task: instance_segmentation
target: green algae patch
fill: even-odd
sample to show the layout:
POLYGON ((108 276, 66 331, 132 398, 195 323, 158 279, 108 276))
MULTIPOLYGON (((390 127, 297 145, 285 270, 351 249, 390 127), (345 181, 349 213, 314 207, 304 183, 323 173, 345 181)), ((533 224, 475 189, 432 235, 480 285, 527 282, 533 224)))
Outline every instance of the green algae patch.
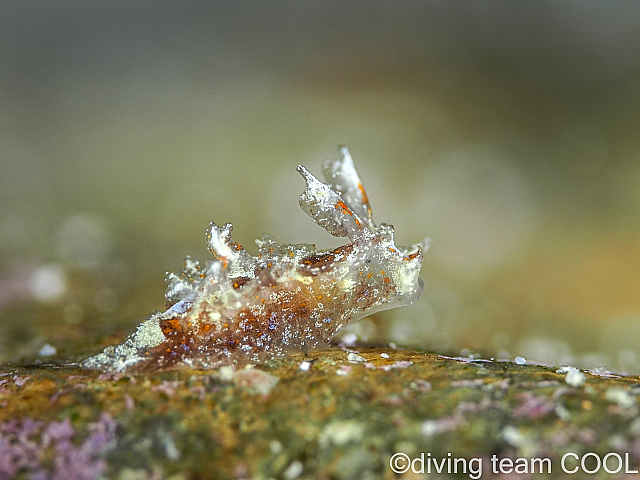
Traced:
POLYGON ((458 478, 496 478, 492 465, 515 469, 519 465, 524 478, 543 464, 531 464, 530 459, 548 459, 552 470, 546 478, 563 478, 562 459, 566 470, 581 466, 578 460, 588 451, 594 454, 585 464, 586 469, 595 469, 595 456, 608 457, 607 469, 615 470, 619 456, 624 466, 618 474, 609 474, 602 468, 590 478, 622 478, 628 458, 628 470, 637 469, 640 452, 640 419, 637 401, 640 390, 638 379, 597 372, 583 372, 584 378, 556 368, 465 358, 452 358, 417 351, 357 346, 352 350, 336 347, 306 355, 298 355, 248 368, 223 367, 217 370, 176 370, 144 375, 106 374, 66 365, 7 366, 0 368, 0 448, 4 448, 0 466, 0 477, 66 474, 70 478, 285 478, 325 478, 329 479, 396 478, 389 461, 397 452, 419 461, 465 459, 466 473, 458 462, 458 478), (527 458, 527 474, 519 461, 527 458), (85 458, 80 466, 73 460, 85 458), (482 471, 470 470, 482 464, 482 471))

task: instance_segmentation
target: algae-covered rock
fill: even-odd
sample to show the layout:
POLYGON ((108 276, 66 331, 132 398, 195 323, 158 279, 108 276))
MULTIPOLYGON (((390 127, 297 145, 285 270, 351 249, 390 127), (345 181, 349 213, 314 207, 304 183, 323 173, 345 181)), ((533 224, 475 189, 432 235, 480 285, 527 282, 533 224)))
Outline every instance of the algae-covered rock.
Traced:
POLYGON ((331 348, 325 351, 291 357, 240 370, 227 367, 212 371, 180 370, 131 377, 79 369, 76 365, 33 365, 0 367, 0 478, 98 478, 135 479, 168 478, 343 479, 394 478, 408 466, 407 478, 435 478, 436 470, 462 478, 528 478, 542 469, 546 478, 559 478, 578 467, 575 479, 585 475, 579 459, 588 452, 583 468, 594 471, 598 460, 607 460, 591 478, 622 478, 624 471, 636 469, 640 458, 640 419, 636 397, 640 392, 637 379, 600 372, 578 372, 586 377, 577 381, 576 370, 466 358, 452 358, 417 351, 367 347, 331 348))

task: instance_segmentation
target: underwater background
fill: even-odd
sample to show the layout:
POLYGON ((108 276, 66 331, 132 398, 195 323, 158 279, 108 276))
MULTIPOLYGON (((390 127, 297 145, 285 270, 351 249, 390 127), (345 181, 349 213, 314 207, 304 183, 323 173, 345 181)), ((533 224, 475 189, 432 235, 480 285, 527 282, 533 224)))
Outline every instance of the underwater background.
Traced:
POLYGON ((347 144, 367 189, 376 222, 393 223, 399 244, 416 243, 427 235, 434 241, 423 263, 424 297, 412 307, 377 314, 349 328, 361 343, 412 345, 435 352, 505 358, 640 373, 640 7, 637 2, 341 2, 34 2, 3 2, 0 11, 0 362, 10 362, 84 345, 104 336, 129 332, 150 312, 164 308, 164 272, 180 269, 185 255, 208 260, 203 234, 210 221, 234 224, 234 239, 255 253, 253 241, 267 231, 284 243, 308 242, 329 249, 344 243, 316 227, 297 205, 305 184, 294 169, 300 162, 317 175, 324 158, 337 158, 336 145, 347 144))

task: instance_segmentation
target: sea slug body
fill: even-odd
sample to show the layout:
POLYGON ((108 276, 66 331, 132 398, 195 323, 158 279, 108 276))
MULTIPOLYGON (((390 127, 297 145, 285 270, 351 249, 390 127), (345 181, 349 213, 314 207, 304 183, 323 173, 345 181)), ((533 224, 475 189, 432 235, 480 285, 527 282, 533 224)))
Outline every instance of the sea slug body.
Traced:
POLYGON ((260 252, 255 258, 231 238, 232 224, 220 226, 211 223, 206 233, 206 242, 214 258, 203 265, 187 256, 181 274, 170 273, 167 277, 166 311, 152 314, 121 344, 110 347, 83 362, 82 367, 115 372, 138 372, 179 367, 214 368, 223 365, 257 363, 293 352, 306 352, 327 347, 332 337, 343 328, 377 311, 413 304, 419 297, 423 287, 419 274, 429 239, 408 247, 399 247, 394 244, 393 227, 387 224, 375 225, 366 193, 346 147, 340 147, 340 160, 330 160, 323 163, 324 184, 301 165, 297 168, 307 184, 299 200, 301 208, 319 225, 335 236, 348 238, 350 243, 329 251, 319 251, 311 244, 278 244, 269 234, 256 241, 260 252))

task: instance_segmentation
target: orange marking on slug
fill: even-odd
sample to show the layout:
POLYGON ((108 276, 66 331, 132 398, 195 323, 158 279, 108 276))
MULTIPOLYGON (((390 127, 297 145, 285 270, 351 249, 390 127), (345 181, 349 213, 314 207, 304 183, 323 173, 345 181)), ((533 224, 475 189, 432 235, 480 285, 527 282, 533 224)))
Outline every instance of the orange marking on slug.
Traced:
POLYGON ((420 255, 421 251, 420 248, 419 250, 412 254, 408 256, 404 256, 406 257, 402 260, 411 260, 415 258, 420 255))
POLYGON ((346 213, 350 215, 353 215, 353 213, 345 203, 341 200, 339 200, 336 205, 336 209, 342 209, 343 213, 346 213))
POLYGON ((362 202, 365 204, 369 204, 368 197, 362 184, 363 183, 358 182, 358 188, 361 194, 362 200, 362 202))

